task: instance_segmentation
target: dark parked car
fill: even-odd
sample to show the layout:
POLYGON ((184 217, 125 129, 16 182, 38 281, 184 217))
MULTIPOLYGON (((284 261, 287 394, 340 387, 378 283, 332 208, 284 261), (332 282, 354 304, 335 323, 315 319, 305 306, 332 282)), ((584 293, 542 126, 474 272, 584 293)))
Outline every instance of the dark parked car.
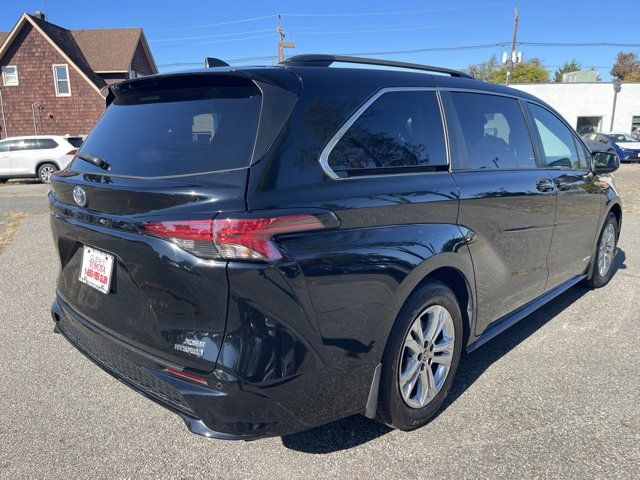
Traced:
POLYGON ((620 161, 635 162, 640 162, 640 140, 629 134, 613 133, 597 133, 584 134, 583 139, 587 142, 594 142, 600 146, 599 150, 604 150, 618 154, 620 161))
POLYGON ((50 194, 51 226, 61 265, 52 312, 57 331, 100 367, 134 389, 181 416, 192 432, 222 439, 245 439, 288 434, 359 412, 405 431, 424 425, 441 406, 453 382, 461 353, 478 347, 577 283, 599 288, 611 279, 622 214, 620 199, 607 174, 618 167, 618 157, 605 152, 592 155, 577 135, 551 107, 524 92, 478 81, 461 72, 434 67, 324 55, 296 56, 275 67, 217 68, 129 80, 109 87, 106 111, 67 170, 54 174, 50 194), (334 61, 408 67, 414 71, 374 68, 328 68, 334 61))

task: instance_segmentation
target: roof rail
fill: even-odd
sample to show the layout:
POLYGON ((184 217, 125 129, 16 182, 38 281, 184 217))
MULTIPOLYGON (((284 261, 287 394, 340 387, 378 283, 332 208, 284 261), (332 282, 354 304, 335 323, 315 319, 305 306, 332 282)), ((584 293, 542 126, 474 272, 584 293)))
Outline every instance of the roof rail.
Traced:
POLYGON ((455 77, 474 79, 472 75, 456 70, 440 67, 387 60, 337 55, 317 54, 305 54, 293 56, 279 64, 289 66, 308 66, 327 67, 336 62, 383 66, 404 68, 446 74, 455 77))

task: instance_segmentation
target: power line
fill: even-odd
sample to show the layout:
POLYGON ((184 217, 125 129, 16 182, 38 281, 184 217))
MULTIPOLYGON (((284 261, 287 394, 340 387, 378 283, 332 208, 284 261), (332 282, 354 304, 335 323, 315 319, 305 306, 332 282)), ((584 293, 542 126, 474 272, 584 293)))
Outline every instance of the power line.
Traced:
MULTIPOLYGON (((488 44, 471 45, 465 46, 443 47, 431 47, 405 50, 385 51, 355 52, 343 53, 340 55, 359 55, 363 56, 370 55, 387 55, 406 54, 426 52, 443 51, 471 50, 475 49, 496 48, 510 46, 511 41, 488 44)), ((519 46, 538 46, 554 48, 555 47, 626 47, 631 48, 636 47, 640 47, 640 44, 628 44, 603 42, 595 43, 563 43, 535 42, 519 41, 515 43, 519 46)))
POLYGON ((183 37, 168 38, 156 39, 149 40, 151 43, 156 42, 177 41, 188 40, 193 40, 213 38, 234 36, 252 34, 258 33, 269 32, 274 31, 271 27, 270 29, 264 29, 248 31, 232 33, 218 34, 201 36, 183 37))
POLYGON ((463 10, 468 9, 495 6, 508 4, 512 4, 514 2, 506 1, 487 4, 481 4, 462 6, 433 9, 419 10, 397 11, 375 12, 351 13, 321 13, 317 14, 309 13, 283 13, 282 17, 353 17, 376 16, 401 15, 411 14, 428 13, 447 11, 463 10))
MULTIPOLYGON (((253 36, 238 38, 206 42, 197 42, 189 43, 189 45, 208 45, 240 41, 263 38, 272 37, 276 36, 277 34, 275 31, 274 33, 262 35, 253 36)), ((181 47, 187 44, 181 43, 183 44, 163 45, 156 46, 153 48, 162 48, 181 47)))
MULTIPOLYGON (((480 4, 432 9, 397 11, 351 13, 288 13, 280 14, 283 17, 306 17, 310 18, 331 17, 354 17, 377 16, 400 15, 454 11, 503 5, 513 3, 508 1, 480 4)), ((163 32, 206 28, 236 24, 262 20, 266 19, 277 18, 279 14, 274 13, 267 15, 206 24, 190 25, 160 29, 154 29, 146 30, 149 32, 163 32)))
MULTIPOLYGON (((251 61, 262 60, 275 60, 277 57, 274 55, 266 55, 262 56, 256 56, 240 58, 232 59, 225 60, 226 63, 235 63, 251 61)), ((178 62, 162 64, 156 65, 159 67, 168 67, 191 66, 197 66, 201 67, 203 63, 202 61, 193 61, 191 62, 178 62)))
POLYGON ((180 27, 176 27, 164 29, 160 29, 146 30, 151 32, 154 31, 173 31, 189 29, 207 28, 211 27, 227 25, 242 23, 248 22, 277 17, 277 13, 264 16, 249 18, 235 20, 210 24, 197 25, 193 25, 180 27))
POLYGON ((476 20, 470 21, 452 22, 436 24, 428 24, 420 25, 385 28, 364 29, 358 30, 351 29, 343 30, 335 30, 295 32, 296 35, 310 35, 343 34, 366 33, 389 32, 409 31, 414 30, 421 30, 444 27, 470 25, 475 24, 482 24, 503 22, 505 20, 493 18, 495 19, 476 20))
MULTIPOLYGON (((428 29, 455 26, 459 26, 476 24, 497 23, 503 21, 500 19, 488 19, 454 22, 450 22, 435 24, 426 24, 414 25, 386 28, 378 28, 354 30, 355 29, 335 30, 323 30, 317 31, 312 28, 298 27, 291 27, 286 30, 304 30, 295 32, 296 35, 315 35, 338 34, 370 33, 385 32, 397 32, 428 29)), ((218 34, 199 36, 167 38, 149 40, 153 43, 172 41, 183 41, 234 36, 258 33, 270 32, 274 29, 261 29, 256 30, 232 33, 218 34)))
POLYGON ((638 48, 640 47, 640 43, 617 43, 605 42, 583 43, 559 43, 537 42, 518 42, 518 44, 523 45, 533 46, 554 47, 617 47, 638 48))

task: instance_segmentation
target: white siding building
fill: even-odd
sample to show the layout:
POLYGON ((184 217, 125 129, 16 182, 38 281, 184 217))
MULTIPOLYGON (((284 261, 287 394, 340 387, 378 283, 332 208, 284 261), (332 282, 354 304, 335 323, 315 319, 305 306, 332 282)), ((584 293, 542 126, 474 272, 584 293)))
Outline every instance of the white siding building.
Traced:
POLYGON ((635 129, 640 129, 640 83, 622 83, 620 91, 617 96, 613 126, 611 122, 614 98, 614 88, 611 82, 596 82, 594 83, 558 83, 536 84, 512 84, 511 87, 525 91, 545 101, 554 108, 575 128, 581 133, 585 133, 591 127, 599 131, 612 131, 624 133, 630 133, 635 129))

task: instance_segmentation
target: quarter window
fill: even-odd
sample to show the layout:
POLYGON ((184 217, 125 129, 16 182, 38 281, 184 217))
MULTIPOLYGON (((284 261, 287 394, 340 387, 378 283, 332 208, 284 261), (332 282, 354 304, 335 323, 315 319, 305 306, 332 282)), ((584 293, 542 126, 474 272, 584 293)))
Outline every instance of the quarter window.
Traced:
POLYGON ((18 71, 17 66, 2 66, 3 86, 15 86, 19 85, 18 75, 18 71))
POLYGON ((68 65, 64 64, 62 65, 53 65, 54 76, 56 96, 69 96, 71 95, 68 65))
POLYGON ((494 95, 462 92, 452 92, 451 97, 453 105, 457 114, 457 123, 461 131, 466 154, 461 155, 462 164, 455 167, 459 169, 519 169, 536 168, 536 162, 530 135, 518 100, 511 98, 494 95))
POLYGON ((429 168, 446 167, 447 161, 443 125, 438 101, 435 92, 429 91, 385 92, 367 108, 348 129, 333 148, 328 159, 329 167, 340 177, 387 173, 398 173, 429 168))
POLYGON ((557 168, 564 168, 587 169, 587 160, 583 151, 579 156, 574 135, 568 127, 555 115, 548 110, 540 106, 533 104, 529 104, 529 108, 533 118, 535 126, 539 136, 546 161, 548 167, 557 168))
POLYGON ((54 149, 58 147, 58 145, 56 141, 50 138, 40 138, 35 140, 35 145, 31 148, 36 149, 54 149))

